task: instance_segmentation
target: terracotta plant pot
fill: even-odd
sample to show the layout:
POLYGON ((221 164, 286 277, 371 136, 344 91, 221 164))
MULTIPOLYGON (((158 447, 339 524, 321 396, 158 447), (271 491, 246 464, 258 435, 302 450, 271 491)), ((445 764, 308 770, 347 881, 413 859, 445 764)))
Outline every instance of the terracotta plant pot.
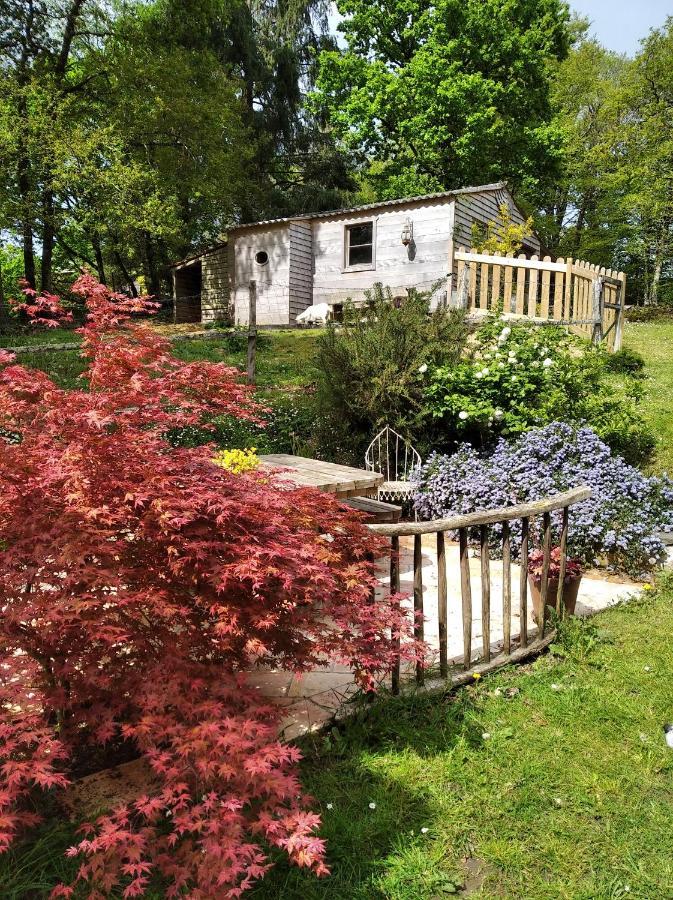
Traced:
MULTIPOLYGON (((574 615, 582 574, 570 579, 563 586, 563 602, 565 609, 565 614, 574 615)), ((541 582, 536 583, 529 574, 529 584, 533 605, 535 622, 540 623, 542 607, 540 588, 541 582)), ((547 621, 550 616, 550 610, 555 612, 558 587, 558 579, 550 578, 548 582, 547 601, 547 621)))

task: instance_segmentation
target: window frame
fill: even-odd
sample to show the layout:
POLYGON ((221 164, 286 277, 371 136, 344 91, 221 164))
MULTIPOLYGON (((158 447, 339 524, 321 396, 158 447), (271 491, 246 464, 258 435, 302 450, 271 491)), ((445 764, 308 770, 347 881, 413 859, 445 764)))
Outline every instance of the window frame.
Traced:
MULTIPOLYGON (((376 250, 377 218, 373 217, 362 221, 352 221, 344 223, 343 246, 343 261, 342 272, 372 271, 376 269, 376 250), (349 264, 350 249, 351 249, 350 237, 351 229, 371 224, 372 228, 372 232, 371 247, 372 251, 371 262, 365 263, 361 263, 349 264)), ((369 244, 356 244, 355 247, 362 247, 369 246, 369 244)))

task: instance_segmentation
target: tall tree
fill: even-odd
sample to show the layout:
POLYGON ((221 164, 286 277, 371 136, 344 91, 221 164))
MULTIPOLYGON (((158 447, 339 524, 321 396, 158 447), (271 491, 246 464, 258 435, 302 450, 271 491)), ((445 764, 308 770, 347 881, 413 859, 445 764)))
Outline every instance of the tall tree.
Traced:
POLYGON ((324 51, 321 56, 316 103, 324 108, 345 145, 360 152, 366 160, 377 159, 368 172, 380 196, 396 196, 411 191, 439 189, 506 178, 534 197, 556 169, 559 136, 549 127, 552 114, 549 98, 552 63, 564 57, 568 48, 568 8, 561 0, 442 0, 430 5, 423 0, 338 0, 347 50, 324 51))

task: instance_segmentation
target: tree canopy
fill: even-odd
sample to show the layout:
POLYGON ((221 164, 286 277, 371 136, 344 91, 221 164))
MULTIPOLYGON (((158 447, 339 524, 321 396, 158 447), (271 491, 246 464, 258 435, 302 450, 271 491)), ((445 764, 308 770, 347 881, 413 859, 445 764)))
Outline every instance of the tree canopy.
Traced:
POLYGON ((384 197, 507 179, 532 195, 555 170, 560 147, 559 135, 553 130, 550 97, 552 65, 568 52, 568 7, 559 0, 521 0, 515 3, 498 0, 443 0, 431 6, 421 0, 365 0, 340 0, 338 7, 345 18, 341 26, 348 48, 322 52, 317 99, 345 144, 378 161, 368 174, 384 197))

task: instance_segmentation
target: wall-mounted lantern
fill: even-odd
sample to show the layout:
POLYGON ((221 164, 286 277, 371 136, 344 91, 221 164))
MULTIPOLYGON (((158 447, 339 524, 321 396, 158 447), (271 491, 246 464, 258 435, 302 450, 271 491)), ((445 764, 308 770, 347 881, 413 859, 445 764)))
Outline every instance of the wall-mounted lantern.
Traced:
POLYGON ((410 218, 407 218, 402 228, 401 237, 401 241, 404 246, 407 247, 412 243, 413 239, 413 224, 410 218))

